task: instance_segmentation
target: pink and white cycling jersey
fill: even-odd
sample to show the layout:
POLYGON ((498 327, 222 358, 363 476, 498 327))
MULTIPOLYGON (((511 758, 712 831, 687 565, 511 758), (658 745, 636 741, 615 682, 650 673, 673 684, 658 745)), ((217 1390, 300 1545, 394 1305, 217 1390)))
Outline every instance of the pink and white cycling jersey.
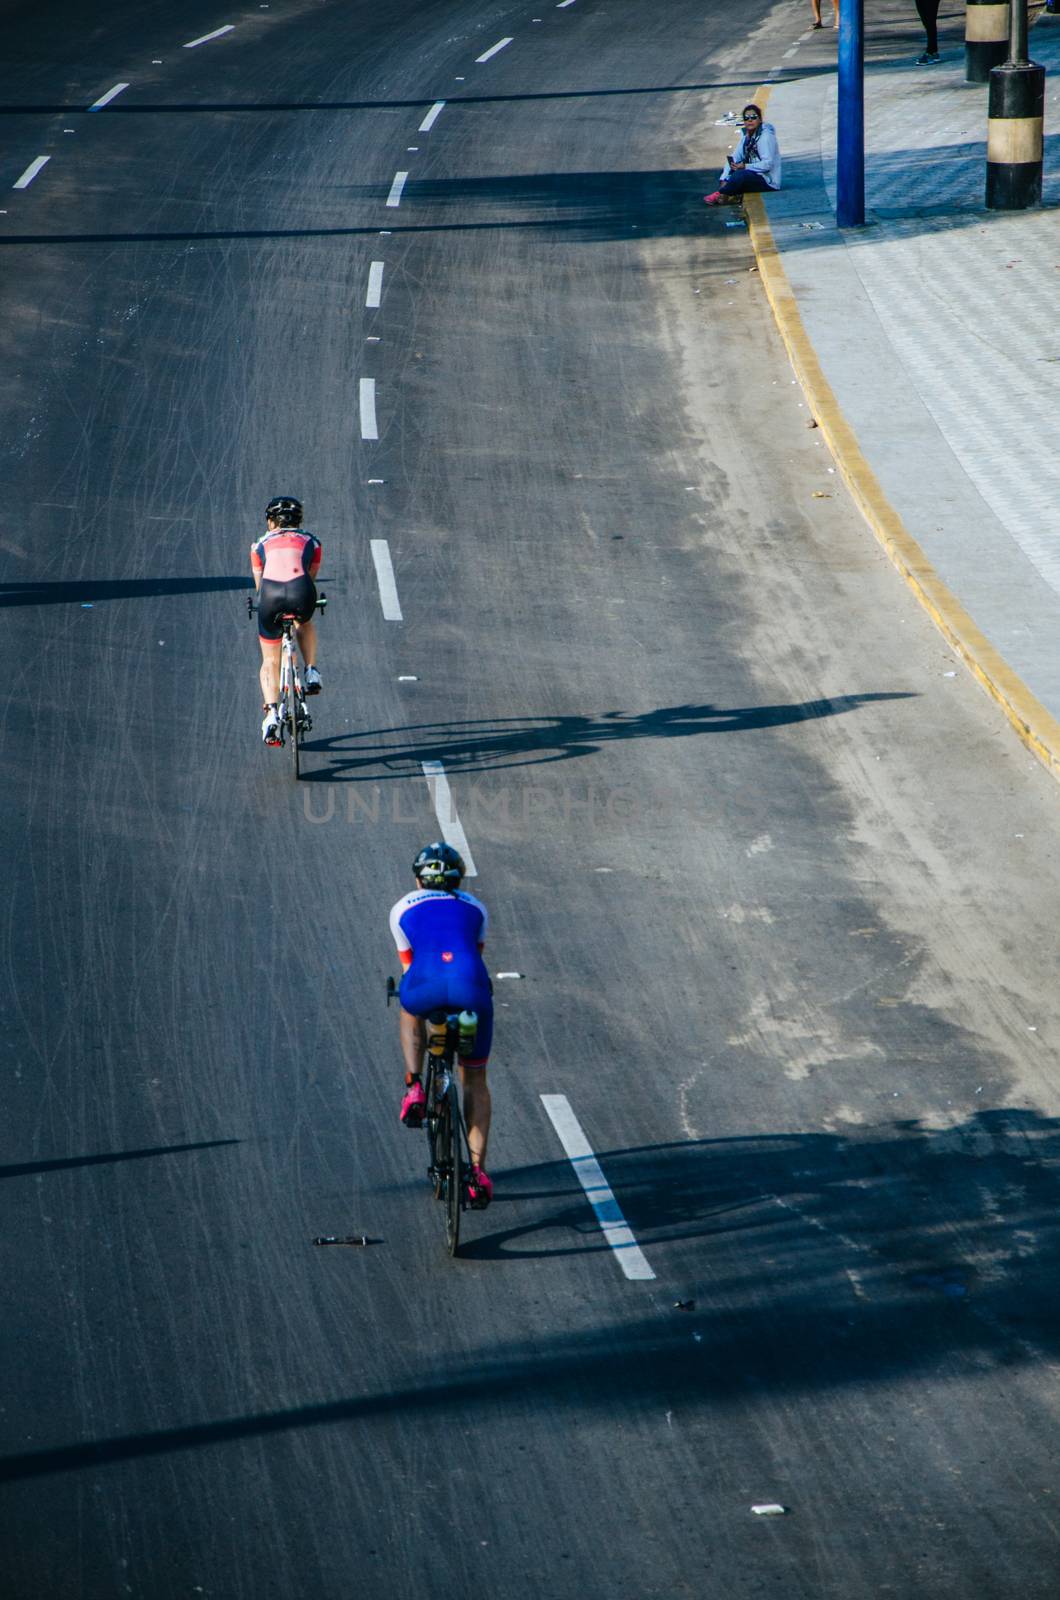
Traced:
POLYGON ((316 537, 302 529, 281 529, 268 533, 251 547, 251 559, 253 567, 266 580, 281 583, 289 583, 305 575, 314 576, 321 560, 322 546, 316 537))

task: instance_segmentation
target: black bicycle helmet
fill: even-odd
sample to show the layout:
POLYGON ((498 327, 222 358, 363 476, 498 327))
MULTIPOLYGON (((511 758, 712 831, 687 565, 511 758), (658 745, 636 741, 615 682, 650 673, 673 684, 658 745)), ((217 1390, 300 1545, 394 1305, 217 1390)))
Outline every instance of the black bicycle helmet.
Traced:
POLYGON ((426 888, 452 890, 458 887, 466 872, 465 863, 457 850, 444 842, 440 841, 425 846, 418 854, 413 864, 414 877, 426 888))
POLYGON ((265 517, 274 521, 282 527, 297 528, 301 526, 304 514, 303 506, 296 498, 289 496, 280 496, 272 499, 266 507, 265 517))

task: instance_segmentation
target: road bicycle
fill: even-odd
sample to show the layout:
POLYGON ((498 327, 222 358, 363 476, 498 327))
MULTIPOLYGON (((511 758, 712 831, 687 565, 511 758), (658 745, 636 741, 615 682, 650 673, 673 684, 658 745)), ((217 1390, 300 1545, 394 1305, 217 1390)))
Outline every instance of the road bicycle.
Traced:
MULTIPOLYGON (((461 1213, 470 1206, 469 1189, 471 1164, 467 1133, 461 1107, 455 1072, 461 1054, 473 1048, 477 1017, 473 1012, 451 1013, 440 1009, 426 1016, 427 1047, 425 1128, 427 1133, 429 1153, 428 1177, 436 1200, 444 1203, 446 1243, 449 1255, 454 1257, 458 1254, 461 1213)), ((397 986, 390 976, 387 980, 387 1006, 397 995, 397 986)))
MULTIPOLYGON (((282 743, 287 743, 291 751, 295 781, 300 778, 300 752, 303 739, 312 730, 312 719, 308 710, 298 662, 298 652, 294 628, 300 619, 292 614, 284 614, 281 618, 282 628, 278 717, 282 743)), ((316 612, 323 615, 327 605, 327 594, 321 594, 317 599, 316 612)), ((247 597, 248 616, 253 616, 255 609, 252 597, 247 597)))

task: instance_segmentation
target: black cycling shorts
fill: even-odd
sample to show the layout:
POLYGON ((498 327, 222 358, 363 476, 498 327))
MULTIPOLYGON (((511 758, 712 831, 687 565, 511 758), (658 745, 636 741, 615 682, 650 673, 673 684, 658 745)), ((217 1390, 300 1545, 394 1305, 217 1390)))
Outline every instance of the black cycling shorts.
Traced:
POLYGON ((300 623, 308 621, 316 610, 317 590, 312 578, 304 574, 286 583, 263 578, 260 586, 258 604, 258 618, 259 636, 266 641, 278 642, 282 635, 282 618, 286 615, 294 615, 300 623))

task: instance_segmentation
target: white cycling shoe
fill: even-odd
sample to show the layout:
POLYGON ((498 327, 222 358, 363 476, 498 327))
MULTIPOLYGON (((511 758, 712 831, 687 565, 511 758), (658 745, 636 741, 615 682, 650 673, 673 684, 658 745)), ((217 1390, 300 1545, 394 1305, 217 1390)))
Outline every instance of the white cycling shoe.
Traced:
POLYGON ((277 707, 273 706, 267 708, 262 723, 262 740, 266 745, 277 746, 282 743, 282 737, 277 707))
POLYGON ((303 685, 306 696, 320 693, 322 689, 322 678, 316 666, 308 666, 305 670, 303 685))

